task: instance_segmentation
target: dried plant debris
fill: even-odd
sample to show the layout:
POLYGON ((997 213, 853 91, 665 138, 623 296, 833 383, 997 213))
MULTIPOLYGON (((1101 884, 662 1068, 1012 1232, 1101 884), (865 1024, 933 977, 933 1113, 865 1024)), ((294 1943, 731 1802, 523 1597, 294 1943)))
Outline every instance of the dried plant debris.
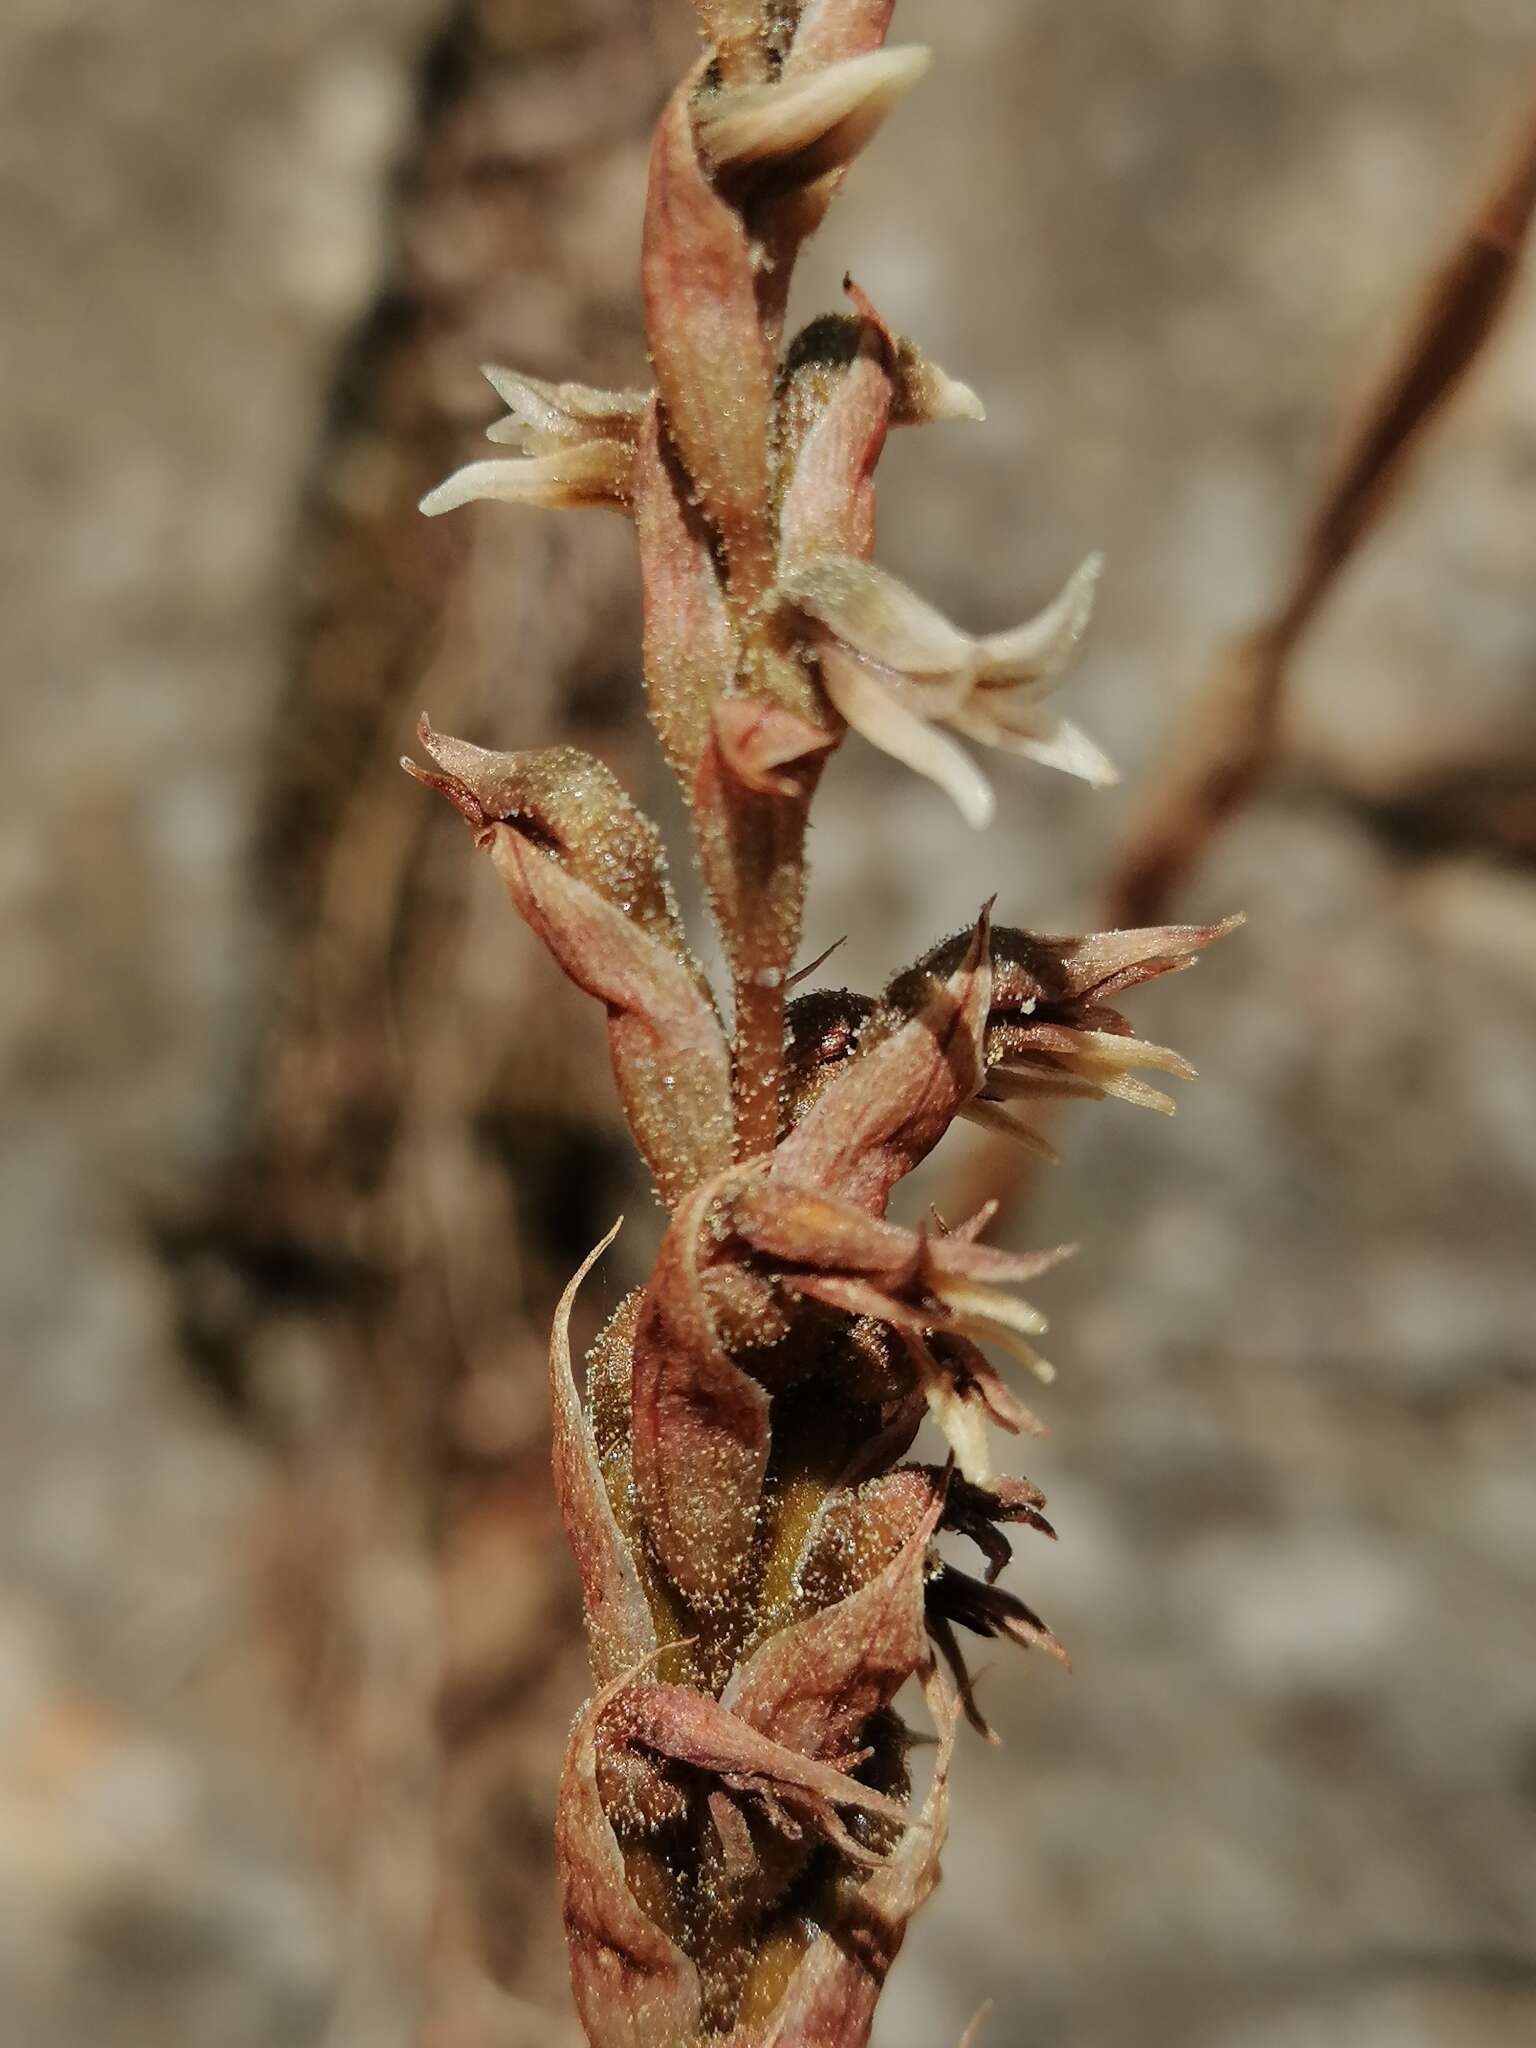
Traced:
POLYGON ((488 372, 509 413, 490 433, 516 453, 468 466, 424 501, 435 514, 475 499, 613 508, 635 519, 645 588, 645 673, 650 716, 681 786, 733 987, 718 1000, 684 937, 656 832, 600 763, 569 748, 501 755, 420 729, 431 767, 406 764, 462 815, 523 916, 573 982, 603 1002, 618 1096, 669 1219, 651 1279, 609 1319, 578 1390, 567 1329, 582 1270, 560 1306, 549 1356, 558 1497, 582 1579, 596 1693, 573 1731, 560 1797, 558 1854, 577 2006, 593 2043, 856 2048, 909 1920, 937 1881, 954 1726, 961 1709, 984 1732, 960 1633, 1065 1655, 1046 1623, 1000 1581, 1019 1529, 1054 1535, 1035 1487, 993 1471, 992 1435, 1039 1429, 988 1350, 1047 1380, 1043 1313, 1021 1295, 1073 1249, 1011 1253, 982 1242, 991 1213, 907 1228, 886 1215, 892 1194, 962 1116, 1003 1125, 1029 1143, 1028 1105, 1063 1095, 1171 1107, 1144 1074, 1191 1076, 1180 1055, 1136 1037, 1119 1004, 1141 982, 1188 965, 1232 923, 1054 938, 995 924, 992 907, 873 994, 798 988, 807 824, 823 766, 850 727, 944 787, 975 826, 991 819, 993 792, 955 735, 1105 784, 1115 772, 1094 743, 1044 703, 1082 641, 1100 565, 1091 559, 1045 612, 1011 633, 972 637, 874 565, 874 470, 891 427, 980 418, 976 396, 890 330, 862 293, 786 342, 783 317, 792 263, 850 167, 927 65, 926 51, 885 49, 890 0, 700 0, 708 51, 662 113, 652 157, 642 268, 656 391, 623 394, 488 372), (921 1678, 940 1749, 927 1797, 914 1809, 897 1694, 921 1678), (944 1467, 909 1461, 918 1427, 931 1417, 950 1445, 944 1467), (968 1539, 982 1568, 967 1572, 936 1548, 942 1535, 968 1539))

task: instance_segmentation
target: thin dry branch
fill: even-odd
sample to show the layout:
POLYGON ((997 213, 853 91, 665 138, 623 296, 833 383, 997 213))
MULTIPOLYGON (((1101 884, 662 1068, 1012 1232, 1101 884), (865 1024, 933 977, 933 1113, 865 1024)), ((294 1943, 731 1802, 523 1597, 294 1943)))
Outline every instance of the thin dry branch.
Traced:
POLYGON ((1295 657, 1326 600, 1403 485, 1411 456, 1484 354, 1508 305, 1536 208, 1536 98, 1534 93, 1505 156, 1433 275, 1386 366, 1345 433, 1336 463, 1323 479, 1283 596, 1272 616, 1224 651, 1184 717, 1148 805, 1136 821, 1106 887, 1105 906, 1111 923, 1130 924, 1159 920, 1221 827, 1253 796, 1272 761, 1285 689, 1295 657))
MULTIPOLYGON (((1104 885, 1105 924, 1129 927, 1161 920, 1222 830, 1258 792, 1272 768, 1286 691, 1296 658, 1325 603, 1406 482, 1412 456, 1486 353, 1509 303, 1536 216, 1536 97, 1533 92, 1492 175, 1424 289, 1378 377, 1347 424, 1301 533, 1291 574, 1273 614, 1220 651, 1208 676, 1180 718, 1150 792, 1104 885)), ((990 1201, 1015 1210, 1026 1198, 1041 1158, 994 1132, 945 1196, 955 1213, 967 1213, 990 1201)))

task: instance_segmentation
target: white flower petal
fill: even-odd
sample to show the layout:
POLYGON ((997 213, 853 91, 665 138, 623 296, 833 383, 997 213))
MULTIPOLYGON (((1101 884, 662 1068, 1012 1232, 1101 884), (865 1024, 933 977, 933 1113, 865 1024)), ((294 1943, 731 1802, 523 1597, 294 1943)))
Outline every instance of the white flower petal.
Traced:
POLYGON ((1090 623, 1098 585, 1103 571, 1103 556, 1096 553, 1087 558, 1065 585, 1058 597, 1034 618, 1012 631, 987 637, 980 644, 978 679, 985 686, 1039 680, 1060 674, 1072 660, 1090 623))
POLYGON ((933 424, 962 422, 983 423, 987 417, 985 403, 972 386, 944 371, 938 365, 929 365, 922 395, 923 407, 922 422, 933 424))
POLYGON ((899 347, 896 388, 892 418, 894 425, 902 426, 986 421, 986 407, 974 389, 924 357, 910 342, 902 342, 899 347))
POLYGON ((1120 1071, 1138 1068, 1148 1068, 1189 1080, 1198 1078, 1197 1071, 1186 1058, 1172 1049, 1115 1032, 1072 1029, 1070 1035, 1096 1073, 1100 1068, 1120 1071))
POLYGON ((535 456, 598 439, 620 439, 634 429, 648 401, 646 394, 609 391, 574 383, 554 383, 488 364, 481 371, 508 408, 508 416, 486 428, 486 437, 494 442, 518 447, 535 456))
POLYGON ((1056 1065, 1004 1064, 990 1068, 985 1084, 988 1094, 1002 1102, 1062 1099, 1100 1099, 1104 1092, 1098 1084, 1084 1075, 1067 1071, 1056 1065))
POLYGON ((701 106, 695 122, 700 144, 717 171, 793 162, 797 178, 806 181, 848 165, 870 141, 895 106, 931 67, 932 51, 915 45, 880 50, 840 61, 784 82, 723 92, 701 106))
POLYGON ((1106 1094, 1134 1106, 1146 1108, 1171 1117, 1177 1113, 1177 1104, 1169 1095, 1135 1076, 1123 1073, 1117 1075, 1100 1077, 1100 1084, 1106 1094))
POLYGON ((632 464, 632 452, 619 442, 594 440, 581 446, 535 457, 487 460, 464 466, 421 500, 420 511, 432 517, 480 500, 548 508, 627 502, 632 464))
POLYGON ((1003 1350, 1024 1366, 1043 1384, 1052 1384, 1057 1376, 1056 1367, 1016 1332, 987 1320, 966 1318, 959 1321, 957 1328, 978 1343, 989 1343, 1003 1350))
POLYGON ((1088 735, 1070 721, 1058 720, 1045 725, 1037 735, 1017 732, 1002 724, 997 725, 992 744, 1077 777, 1097 788, 1113 787, 1121 780, 1119 770, 1088 735))
POLYGON ((1043 1335, 1050 1326, 1041 1312, 1023 1298, 989 1287, 946 1278, 934 1287, 934 1293, 953 1313, 971 1323, 983 1321, 1026 1336, 1043 1335))
POLYGON ((946 1374, 927 1378, 924 1390, 930 1416, 949 1442, 962 1475, 973 1484, 985 1487, 994 1476, 984 1410, 979 1402, 965 1397, 946 1374))
POLYGON ((995 799, 991 786, 969 756, 954 742, 902 702, 862 661, 834 643, 820 650, 821 678, 831 701, 848 723, 872 744, 938 784, 950 795, 969 825, 984 830, 995 816, 995 799))
POLYGON ((872 564, 847 556, 829 554, 796 571, 783 582, 780 595, 854 652, 901 674, 916 678, 969 676, 976 656, 976 643, 897 579, 872 564))

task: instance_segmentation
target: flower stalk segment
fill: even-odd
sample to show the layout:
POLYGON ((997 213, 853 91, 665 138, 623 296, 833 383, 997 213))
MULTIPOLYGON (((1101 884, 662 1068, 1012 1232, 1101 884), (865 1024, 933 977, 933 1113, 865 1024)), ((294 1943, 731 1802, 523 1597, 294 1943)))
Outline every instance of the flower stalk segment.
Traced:
POLYGON ((993 1470, 993 1436, 1039 1429, 1011 1384, 1016 1368, 1048 1380, 1042 1312, 1019 1294, 1073 1249, 1017 1254, 984 1243, 988 1214, 908 1226, 889 1220, 890 1197, 961 1117, 1004 1126, 1028 1144, 1030 1103, 1062 1095, 1173 1107, 1143 1076, 1193 1073, 1177 1054, 1137 1038, 1117 1005, 1140 982, 1190 965, 1230 924, 1052 939, 994 922, 993 906, 872 994, 798 988, 808 815, 827 759, 852 729, 947 790, 973 825, 988 822, 995 800, 963 738, 1103 783, 1114 773, 1091 740, 1044 705, 1086 631, 1099 564, 1090 560, 1056 601, 1016 632, 972 636, 875 566, 875 470, 891 428, 982 418, 976 395, 894 332, 851 280, 847 305, 786 339, 783 318, 794 260, 856 160, 927 67, 927 52, 886 48, 891 0, 698 0, 706 51, 661 114, 652 155, 641 267, 655 389, 623 394, 488 370, 508 413, 489 434, 507 453, 466 466, 423 503, 435 515, 475 501, 616 510, 634 521, 643 575, 646 707, 683 795, 732 986, 718 999, 686 941, 657 832, 601 763, 568 747, 498 755, 420 728, 430 765, 405 764, 453 805, 559 968, 603 1005, 618 1097, 668 1218, 651 1279, 608 1320, 578 1385, 567 1331, 584 1266, 559 1306, 549 1357, 556 1488, 583 1589, 596 1692, 574 1727, 560 1793, 557 1851, 577 2007, 594 2048, 860 2048, 908 1921, 937 1881, 954 1726, 961 1710, 983 1731, 961 1633, 1064 1653, 1049 1629, 1001 1580, 1017 1529, 1053 1536, 1037 1489, 993 1470), (937 1767, 914 1809, 898 1694, 917 1678, 938 1731, 937 1767), (944 1466, 910 1457, 925 1421, 948 1441, 944 1466), (936 1548, 942 1536, 966 1538, 982 1559, 979 1577, 936 1548))

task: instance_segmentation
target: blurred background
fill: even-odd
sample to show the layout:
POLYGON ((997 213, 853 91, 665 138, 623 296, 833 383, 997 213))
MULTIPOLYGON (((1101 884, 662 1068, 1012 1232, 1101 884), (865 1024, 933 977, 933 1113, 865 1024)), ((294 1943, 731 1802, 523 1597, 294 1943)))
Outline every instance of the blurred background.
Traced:
MULTIPOLYGON (((639 711, 633 543, 621 522, 489 511, 429 525, 410 509, 493 412, 479 360, 598 382, 643 379, 634 272, 647 129, 693 35, 685 0, 11 0, 0 20, 0 667, 4 680, 0 1506, 0 2036, 21 2048, 520 2048, 573 2042, 548 1850, 554 1772, 586 1675, 545 1466, 542 1354, 553 1297, 621 1208, 632 1221, 585 1303, 595 1320, 644 1269, 657 1231, 619 1132, 598 1033, 443 816, 394 767, 419 713, 492 744, 587 744, 676 822, 639 711)), ((1536 276, 1527 269, 1497 339, 1297 656, 1265 785, 1179 887, 1177 915, 1252 920, 1197 972, 1137 999, 1136 1022, 1203 1068, 1172 1125, 1111 1102, 1060 1124, 1066 1162, 1012 1204, 1015 1241, 1084 1238, 1085 1255, 1043 1290, 1062 1376, 1022 1467, 1049 1492, 1062 1543, 1025 1549, 1014 1580, 1073 1649, 1077 1672, 1000 1656, 982 1695, 1008 1746, 964 1746, 946 1881, 898 1965, 882 2020, 884 2048, 950 2048, 985 1995, 995 2048, 1509 2048, 1536 2040, 1536 276)), ((1003 763, 1001 824, 973 840, 937 792, 851 743, 820 801, 809 949, 850 935, 836 972, 870 988, 1000 890, 1000 916, 1050 931, 1094 923, 1113 860, 1213 659, 1276 604, 1337 435, 1530 99, 1536 32, 1531 1, 902 0, 896 33, 933 42, 940 62, 851 181, 807 273, 808 312, 852 269, 889 317, 986 396, 990 425, 901 438, 884 469, 882 559, 976 629, 1014 623, 1096 545, 1110 572, 1074 708, 1128 771, 1109 796, 1003 763)), ((938 1180, 998 1170, 956 1138, 938 1180)))

